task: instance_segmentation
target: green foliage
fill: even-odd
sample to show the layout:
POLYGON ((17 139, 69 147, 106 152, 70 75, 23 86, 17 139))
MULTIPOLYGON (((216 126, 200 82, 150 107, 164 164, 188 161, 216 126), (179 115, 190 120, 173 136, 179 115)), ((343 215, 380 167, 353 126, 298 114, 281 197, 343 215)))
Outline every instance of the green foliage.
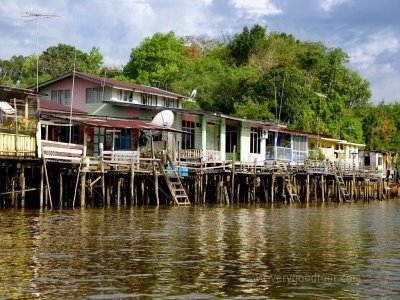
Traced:
POLYGON ((132 50, 129 61, 124 68, 124 74, 136 82, 142 84, 150 85, 170 90, 173 82, 178 79, 184 62, 184 48, 183 39, 175 37, 173 31, 166 34, 156 33, 151 38, 147 38, 137 47, 132 50))
MULTIPOLYGON (((264 120, 286 124, 289 128, 329 134, 334 137, 354 142, 366 143, 369 150, 398 150, 400 146, 400 104, 382 104, 375 106, 369 103, 371 94, 368 81, 346 66, 349 60, 348 55, 340 49, 327 47, 320 42, 300 41, 291 35, 277 32, 267 32, 267 28, 257 24, 250 28, 244 27, 242 31, 222 42, 192 36, 181 38, 170 32, 166 34, 158 33, 143 40, 140 45, 132 49, 130 58, 126 65, 119 67, 107 67, 103 65, 103 57, 98 48, 94 47, 87 54, 72 46, 61 44, 46 49, 39 57, 39 82, 43 81, 72 70, 75 60, 76 70, 106 76, 110 78, 158 87, 176 92, 189 97, 193 89, 197 89, 196 102, 185 102, 184 108, 220 112, 250 119, 264 120)), ((21 87, 31 86, 36 83, 36 57, 31 55, 26 57, 14 56, 9 60, 0 60, 0 84, 14 85, 19 82, 21 87)))
POLYGON ((257 44, 260 40, 264 39, 266 35, 266 29, 259 25, 254 25, 250 30, 246 27, 244 27, 242 33, 235 35, 228 44, 228 48, 230 51, 231 56, 237 64, 241 65, 247 63, 250 56, 256 48, 257 44))
POLYGON ((307 158, 308 160, 312 160, 323 161, 327 158, 325 156, 322 152, 320 148, 316 149, 311 151, 309 151, 309 154, 307 158))
POLYGON ((103 62, 103 58, 98 48, 92 48, 88 54, 81 51, 72 46, 63 44, 57 44, 59 45, 47 48, 39 57, 39 75, 47 75, 51 78, 53 78, 60 75, 74 70, 74 63, 76 71, 78 71, 95 74, 99 74, 103 62))

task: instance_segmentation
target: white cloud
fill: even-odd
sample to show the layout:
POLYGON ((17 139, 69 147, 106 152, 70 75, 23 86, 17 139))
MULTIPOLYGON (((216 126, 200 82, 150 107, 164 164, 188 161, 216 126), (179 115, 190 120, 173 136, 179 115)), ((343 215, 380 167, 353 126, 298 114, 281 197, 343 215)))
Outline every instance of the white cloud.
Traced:
POLYGON ((272 0, 230 0, 230 3, 237 9, 243 9, 244 11, 244 15, 251 18, 251 17, 255 17, 273 15, 277 15, 282 13, 282 10, 281 10, 270 1, 272 0))
POLYGON ((337 6, 345 3, 349 3, 352 1, 350 0, 324 0, 319 3, 321 4, 319 4, 322 9, 327 12, 330 12, 334 6, 337 6))
POLYGON ((351 63, 359 69, 366 69, 376 62, 376 59, 382 54, 387 51, 391 53, 395 53, 399 52, 400 48, 400 41, 398 37, 390 30, 383 30, 367 37, 364 41, 359 38, 352 41, 352 45, 348 45, 349 50, 349 54, 351 58, 351 63))

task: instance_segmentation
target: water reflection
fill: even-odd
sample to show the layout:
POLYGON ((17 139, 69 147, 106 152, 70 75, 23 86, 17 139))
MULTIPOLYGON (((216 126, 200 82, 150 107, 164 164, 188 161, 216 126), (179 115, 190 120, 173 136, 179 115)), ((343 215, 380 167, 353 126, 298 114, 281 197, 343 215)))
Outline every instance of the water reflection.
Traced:
POLYGON ((400 252, 399 201, 392 201, 336 205, 336 204, 225 206, 213 206, 184 208, 174 207, 147 207, 92 209, 53 211, 21 210, 0 210, 0 298, 36 298, 44 299, 65 298, 110 299, 133 298, 197 298, 264 296, 270 298, 307 297, 331 297, 344 299, 385 296, 392 299, 400 294, 400 252))

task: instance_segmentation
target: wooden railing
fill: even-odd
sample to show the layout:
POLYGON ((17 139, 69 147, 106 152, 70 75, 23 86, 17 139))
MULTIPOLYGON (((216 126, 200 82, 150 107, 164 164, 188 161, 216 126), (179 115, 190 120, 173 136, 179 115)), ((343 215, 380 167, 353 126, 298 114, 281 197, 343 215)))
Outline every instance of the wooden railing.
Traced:
POLYGON ((49 161, 54 161, 54 160, 58 161, 73 162, 79 162, 83 155, 84 146, 79 144, 75 144, 59 142, 44 140, 41 141, 42 153, 44 158, 49 161))
POLYGON ((0 132, 0 155, 9 156, 36 156, 36 139, 34 135, 19 133, 10 133, 0 132))
POLYGON ((119 150, 117 151, 103 151, 103 161, 107 163, 130 164, 128 165, 131 165, 132 163, 137 164, 139 161, 139 152, 137 151, 127 151, 119 150))
MULTIPOLYGON (((200 149, 183 149, 181 150, 180 151, 180 158, 183 159, 195 159, 202 160, 203 158, 203 151, 200 149)), ((206 150, 206 154, 205 157, 206 161, 219 161, 221 158, 221 151, 213 150, 206 150)))
POLYGON ((180 150, 180 158, 185 159, 201 159, 202 157, 202 150, 200 149, 184 149, 180 150))

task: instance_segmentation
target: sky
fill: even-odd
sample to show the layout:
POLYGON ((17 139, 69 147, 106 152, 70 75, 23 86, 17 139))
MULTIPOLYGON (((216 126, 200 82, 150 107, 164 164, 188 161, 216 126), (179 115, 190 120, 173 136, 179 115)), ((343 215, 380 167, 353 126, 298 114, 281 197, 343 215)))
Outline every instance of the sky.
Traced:
POLYGON ((146 37, 150 37, 157 32, 165 33, 172 31, 178 36, 194 35, 214 39, 221 39, 241 32, 244 26, 251 27, 255 24, 265 26, 268 31, 287 33, 302 41, 320 41, 330 48, 340 48, 349 55, 350 61, 348 66, 359 73, 361 77, 369 81, 372 94, 371 102, 376 104, 382 101, 389 103, 400 101, 400 4, 399 0, 56 0, 0 0, 0 59, 9 59, 14 55, 28 55, 41 52, 60 43, 71 45, 82 51, 87 52, 93 47, 98 47, 103 56, 106 65, 121 66, 128 62, 131 49, 137 47, 146 37), (27 13, 57 16, 36 21, 26 17, 27 13))

